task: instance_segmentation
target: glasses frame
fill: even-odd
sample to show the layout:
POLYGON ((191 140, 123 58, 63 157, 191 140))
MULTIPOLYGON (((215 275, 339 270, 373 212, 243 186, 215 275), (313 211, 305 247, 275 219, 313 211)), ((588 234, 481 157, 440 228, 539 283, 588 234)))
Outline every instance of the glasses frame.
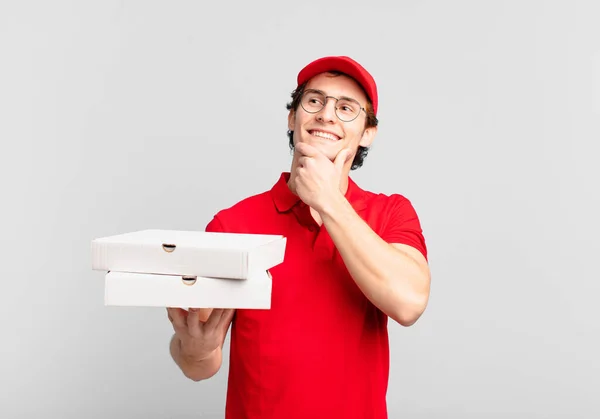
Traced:
POLYGON ((315 114, 321 112, 327 105, 328 99, 333 99, 336 101, 335 112, 336 116, 340 121, 345 122, 351 122, 357 119, 360 114, 360 110, 355 117, 349 120, 342 119, 338 114, 338 109, 337 104, 340 99, 351 101, 357 103, 360 109, 365 112, 365 115, 367 115, 366 109, 356 100, 352 98, 348 97, 343 97, 339 98, 332 96, 328 95, 324 92, 320 90, 314 89, 306 89, 302 94, 300 101, 300 105, 304 111, 310 114, 315 114), (308 93, 316 93, 320 94, 324 96, 324 103, 321 109, 314 111, 310 111, 306 109, 303 105, 304 96, 308 93))

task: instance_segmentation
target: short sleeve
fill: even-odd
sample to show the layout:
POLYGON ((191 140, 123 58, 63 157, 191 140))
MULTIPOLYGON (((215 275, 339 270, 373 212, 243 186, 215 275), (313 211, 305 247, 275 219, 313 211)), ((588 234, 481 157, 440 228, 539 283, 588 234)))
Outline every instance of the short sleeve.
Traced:
POLYGON ((409 200, 400 195, 395 194, 390 196, 390 203, 387 210, 386 222, 381 233, 382 239, 389 243, 396 243, 405 244, 413 247, 420 251, 427 260, 427 248, 419 218, 413 206, 409 200))

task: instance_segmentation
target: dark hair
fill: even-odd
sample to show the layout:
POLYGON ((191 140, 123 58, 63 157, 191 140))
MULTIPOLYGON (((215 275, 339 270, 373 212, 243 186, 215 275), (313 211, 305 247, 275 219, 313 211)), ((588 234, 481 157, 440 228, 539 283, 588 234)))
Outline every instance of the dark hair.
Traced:
MULTIPOLYGON (((291 95, 292 101, 286 105, 287 111, 292 110, 296 111, 300 105, 300 101, 305 88, 308 82, 305 82, 292 91, 291 95)), ((352 163, 351 170, 355 170, 363 165, 364 160, 368 154, 369 148, 359 145, 357 152, 352 163)), ((367 101, 366 110, 367 116, 365 124, 365 128, 376 127, 378 124, 378 120, 373 111, 372 102, 364 92, 367 97, 367 101)), ((293 131, 289 130, 287 132, 290 150, 294 150, 293 137, 293 131)), ((336 71, 327 72, 333 76, 346 75, 345 73, 336 71)))

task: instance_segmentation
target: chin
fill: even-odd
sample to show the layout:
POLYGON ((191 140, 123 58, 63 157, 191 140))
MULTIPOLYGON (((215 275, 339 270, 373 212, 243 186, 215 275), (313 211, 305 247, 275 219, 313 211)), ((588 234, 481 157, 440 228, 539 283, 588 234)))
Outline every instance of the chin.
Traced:
POLYGON ((334 156, 343 148, 341 142, 337 143, 328 140, 314 139, 311 138, 300 141, 312 146, 331 158, 332 154, 334 156))

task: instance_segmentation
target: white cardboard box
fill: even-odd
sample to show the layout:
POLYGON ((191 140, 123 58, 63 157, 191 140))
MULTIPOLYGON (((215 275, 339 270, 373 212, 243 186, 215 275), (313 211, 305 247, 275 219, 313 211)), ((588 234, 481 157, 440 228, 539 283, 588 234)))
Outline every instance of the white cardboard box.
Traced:
POLYGON ((105 306, 137 306, 178 307, 186 309, 190 307, 203 308, 270 309, 272 284, 271 275, 266 271, 256 273, 244 280, 237 280, 207 277, 196 277, 194 283, 184 281, 182 276, 119 272, 110 271, 105 277, 105 306))
POLYGON ((286 237, 278 235, 219 233, 195 231, 157 230, 144 230, 135 232, 94 239, 92 243, 92 270, 175 275, 193 275, 207 277, 239 279, 246 279, 255 274, 261 273, 283 262, 286 243, 286 237))

